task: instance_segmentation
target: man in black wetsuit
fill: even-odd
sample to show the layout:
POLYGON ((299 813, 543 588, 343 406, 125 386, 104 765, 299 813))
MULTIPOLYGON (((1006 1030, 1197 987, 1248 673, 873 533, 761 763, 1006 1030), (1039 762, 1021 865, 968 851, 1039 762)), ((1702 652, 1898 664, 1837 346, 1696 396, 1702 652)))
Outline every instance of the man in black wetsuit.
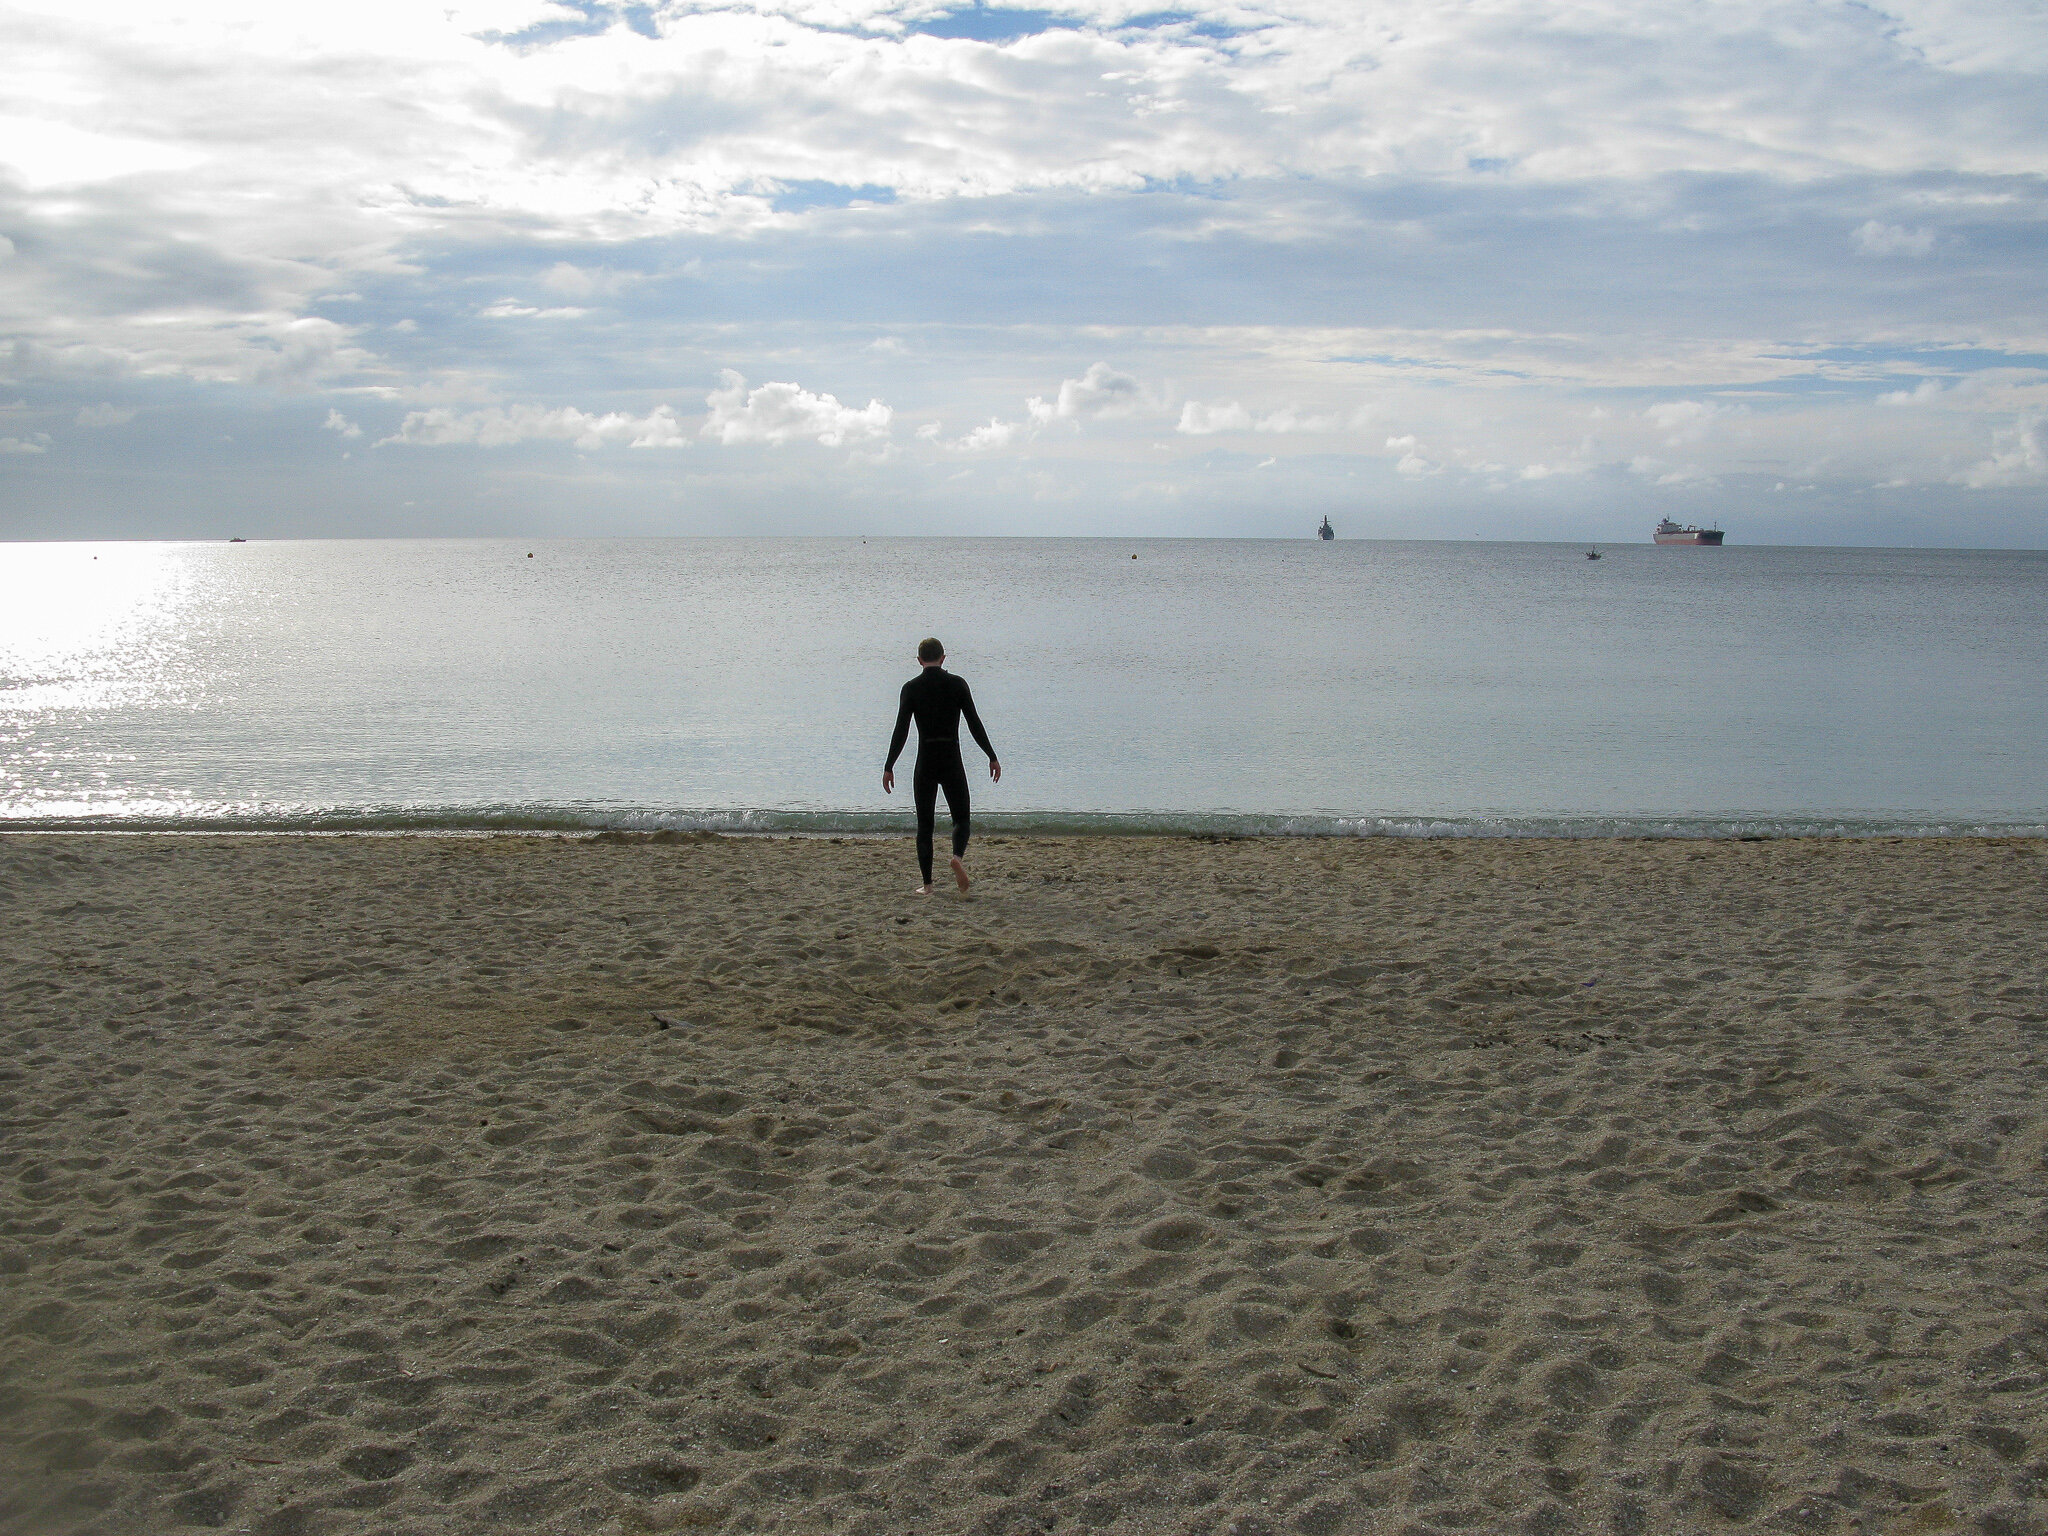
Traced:
POLYGON ((932 862, 937 791, 943 788, 953 826, 952 873, 962 893, 971 885, 962 860, 969 838, 969 788, 958 740, 959 723, 963 714, 977 744, 988 756, 991 781, 1000 782, 1001 768, 977 713, 966 681, 943 670, 944 650, 937 638, 926 638, 916 651, 922 672, 902 687, 898 714, 883 774, 884 793, 894 793, 893 767, 904 746, 912 717, 917 721, 919 740, 912 782, 918 819, 917 850, 923 882, 916 893, 927 895, 933 890, 932 862))

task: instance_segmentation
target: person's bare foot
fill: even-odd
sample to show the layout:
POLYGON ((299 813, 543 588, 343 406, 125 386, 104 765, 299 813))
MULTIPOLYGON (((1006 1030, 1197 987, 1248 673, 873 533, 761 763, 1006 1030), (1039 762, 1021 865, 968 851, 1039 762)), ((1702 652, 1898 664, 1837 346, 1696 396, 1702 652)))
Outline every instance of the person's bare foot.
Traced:
POLYGON ((960 892, 964 894, 969 890, 971 882, 965 868, 963 860, 957 856, 953 856, 950 860, 950 866, 960 892))

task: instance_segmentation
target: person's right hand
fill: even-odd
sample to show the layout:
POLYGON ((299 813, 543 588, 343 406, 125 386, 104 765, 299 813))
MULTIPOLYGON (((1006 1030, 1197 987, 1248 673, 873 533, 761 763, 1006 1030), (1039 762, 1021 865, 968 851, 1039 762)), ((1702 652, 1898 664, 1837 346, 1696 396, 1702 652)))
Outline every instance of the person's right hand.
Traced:
POLYGON ((882 781, 885 794, 893 792, 894 778, 893 769, 885 769, 882 781))
POLYGON ((991 781, 999 783, 1001 776, 1001 766, 999 761, 991 756, 989 768, 991 781))

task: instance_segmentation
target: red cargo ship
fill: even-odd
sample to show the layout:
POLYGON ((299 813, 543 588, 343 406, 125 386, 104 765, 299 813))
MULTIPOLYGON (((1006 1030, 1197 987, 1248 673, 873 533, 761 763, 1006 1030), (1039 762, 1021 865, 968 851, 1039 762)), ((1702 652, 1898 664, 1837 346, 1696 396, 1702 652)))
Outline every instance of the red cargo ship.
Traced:
POLYGON ((1654 541, 1658 545, 1689 546, 1722 546, 1725 531, 1716 528, 1704 528, 1688 525, 1682 527, 1670 518, 1664 518, 1655 529, 1654 541))

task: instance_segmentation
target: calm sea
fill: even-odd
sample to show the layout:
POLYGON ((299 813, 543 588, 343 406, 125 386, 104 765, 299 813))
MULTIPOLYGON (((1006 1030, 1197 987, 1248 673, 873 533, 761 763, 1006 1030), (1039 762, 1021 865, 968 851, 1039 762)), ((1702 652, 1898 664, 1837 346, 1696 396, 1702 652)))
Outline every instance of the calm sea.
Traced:
POLYGON ((1595 563, 1573 546, 1425 542, 780 539, 0 545, 0 826, 432 828, 694 827, 862 831, 905 825, 906 793, 887 799, 878 780, 896 699, 920 637, 937 634, 972 687, 1006 769, 999 787, 974 772, 983 827, 1454 834, 2048 830, 2048 553, 1613 546, 1595 563))

